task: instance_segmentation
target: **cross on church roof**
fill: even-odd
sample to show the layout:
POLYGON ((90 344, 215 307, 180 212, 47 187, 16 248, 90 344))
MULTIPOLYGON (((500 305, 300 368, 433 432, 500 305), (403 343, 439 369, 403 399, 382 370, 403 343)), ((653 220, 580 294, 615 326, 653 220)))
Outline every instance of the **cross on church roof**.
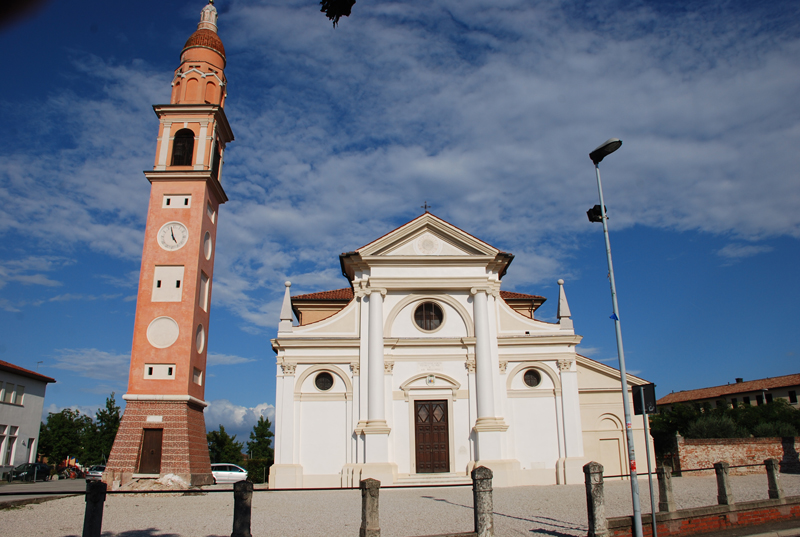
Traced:
POLYGON ((427 213, 429 208, 431 208, 433 207, 429 205, 428 206, 427 201, 425 201, 423 206, 419 206, 422 208, 426 211, 427 213))

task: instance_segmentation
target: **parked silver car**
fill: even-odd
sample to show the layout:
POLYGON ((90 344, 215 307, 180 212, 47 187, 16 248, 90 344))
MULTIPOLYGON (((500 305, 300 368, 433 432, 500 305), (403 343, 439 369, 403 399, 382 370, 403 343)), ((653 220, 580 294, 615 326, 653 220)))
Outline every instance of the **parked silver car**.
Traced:
POLYGON ((211 466, 215 484, 220 483, 234 483, 248 479, 246 470, 236 465, 228 463, 213 463, 211 466))
POLYGON ((105 465, 95 465, 90 468, 85 474, 85 478, 87 482, 92 481, 97 481, 102 480, 103 473, 105 470, 105 465))

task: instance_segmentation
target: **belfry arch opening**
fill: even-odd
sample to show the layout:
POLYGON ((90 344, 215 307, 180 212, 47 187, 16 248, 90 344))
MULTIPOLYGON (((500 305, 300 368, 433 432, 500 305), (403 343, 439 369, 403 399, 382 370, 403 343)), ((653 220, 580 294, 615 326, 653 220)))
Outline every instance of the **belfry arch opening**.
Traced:
POLYGON ((171 165, 176 166, 188 166, 192 165, 193 152, 194 148, 194 131, 185 128, 178 131, 175 135, 173 143, 173 147, 171 165))

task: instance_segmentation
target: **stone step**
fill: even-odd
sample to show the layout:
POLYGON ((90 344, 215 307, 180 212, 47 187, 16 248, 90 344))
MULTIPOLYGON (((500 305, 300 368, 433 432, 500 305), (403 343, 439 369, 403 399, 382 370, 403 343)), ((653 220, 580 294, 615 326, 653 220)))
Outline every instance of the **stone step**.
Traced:
POLYGON ((464 485, 473 483, 471 478, 463 474, 451 473, 433 473, 429 474, 422 474, 402 475, 398 477, 393 486, 411 486, 452 485, 464 485))

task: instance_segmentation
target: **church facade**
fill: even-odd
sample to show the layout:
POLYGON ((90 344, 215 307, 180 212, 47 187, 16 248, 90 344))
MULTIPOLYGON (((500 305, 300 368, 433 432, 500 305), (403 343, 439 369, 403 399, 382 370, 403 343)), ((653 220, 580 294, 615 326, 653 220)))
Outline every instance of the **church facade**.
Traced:
MULTIPOLYGON (((539 296, 503 291, 500 285, 513 257, 427 212, 358 250, 340 255, 341 268, 351 287, 292 297, 287 284, 277 337, 270 342, 277 355, 275 462, 270 471, 270 488, 349 487, 370 476, 384 485, 468 483, 470 469, 480 464, 493 469, 495 486, 583 483, 582 466, 591 459, 602 463, 608 476, 624 474, 628 466, 619 371, 575 353, 582 338, 574 330, 563 282, 559 280, 558 323, 538 321, 534 312, 546 300, 539 296), (293 327, 293 314, 300 323, 293 327)), ((637 453, 644 459, 643 421, 637 415, 632 424, 637 453)), ((627 386, 647 382, 628 374, 627 386)))

